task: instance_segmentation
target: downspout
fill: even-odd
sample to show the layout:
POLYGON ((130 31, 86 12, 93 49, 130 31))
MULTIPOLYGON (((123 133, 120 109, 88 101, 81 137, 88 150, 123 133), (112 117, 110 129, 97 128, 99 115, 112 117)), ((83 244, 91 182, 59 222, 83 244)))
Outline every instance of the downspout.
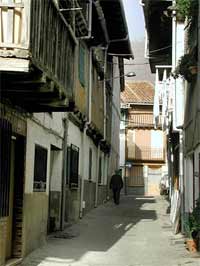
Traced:
POLYGON ((64 223, 65 219, 64 217, 66 205, 65 198, 66 191, 65 188, 67 172, 67 148, 68 130, 68 116, 66 113, 66 117, 63 119, 64 125, 64 132, 63 149, 63 166, 62 175, 61 192, 61 204, 60 221, 60 230, 64 230, 64 223))
MULTIPOLYGON (((183 149, 184 151, 183 144, 183 130, 181 127, 179 130, 179 183, 180 203, 180 208, 181 228, 181 232, 184 233, 184 166, 183 149)), ((177 11, 173 10, 172 29, 172 48, 173 46, 172 55, 172 71, 175 71, 177 64, 178 59, 177 56, 177 23, 176 12, 177 11)), ((176 102, 177 80, 175 80, 175 106, 175 113, 174 111, 175 117, 174 116, 175 121, 175 125, 177 125, 177 117, 176 102)), ((173 0, 173 6, 177 5, 176 4, 176 0, 173 0)))
POLYGON ((87 128, 85 125, 82 139, 82 157, 83 161, 82 159, 81 170, 82 174, 81 181, 81 192, 80 199, 81 197, 80 202, 80 213, 79 215, 81 219, 83 216, 83 208, 84 192, 84 175, 85 177, 84 173, 85 167, 84 169, 85 163, 85 146, 86 132, 87 128))
POLYGON ((98 205, 98 188, 99 182, 98 184, 99 169, 99 164, 100 150, 100 146, 98 143, 97 161, 97 165, 96 174, 96 184, 95 199, 95 209, 98 205))
POLYGON ((107 115, 106 96, 106 80, 107 64, 107 51, 108 47, 105 48, 104 61, 104 140, 106 140, 106 129, 107 115))
POLYGON ((89 11, 88 18, 88 35, 86 36, 81 37, 78 39, 89 39, 91 38, 92 30, 92 0, 89 0, 89 9, 88 13, 89 11))
POLYGON ((91 101, 92 99, 92 46, 89 51, 89 74, 88 95, 89 100, 88 107, 88 120, 84 127, 83 136, 82 146, 83 148, 82 159, 83 157, 82 167, 82 171, 81 188, 81 193, 80 197, 81 199, 80 206, 80 210, 79 217, 82 218, 83 216, 83 208, 84 190, 84 174, 85 156, 85 143, 87 127, 91 123, 92 107, 91 101))

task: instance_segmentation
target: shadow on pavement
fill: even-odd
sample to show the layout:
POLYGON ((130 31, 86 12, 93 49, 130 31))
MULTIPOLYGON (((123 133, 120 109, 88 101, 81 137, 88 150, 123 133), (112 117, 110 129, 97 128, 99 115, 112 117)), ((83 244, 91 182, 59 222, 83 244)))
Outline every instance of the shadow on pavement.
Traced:
POLYGON ((154 205, 157 201, 152 197, 139 197, 125 196, 121 198, 120 205, 114 205, 111 201, 102 206, 100 206, 89 213, 81 220, 77 224, 73 225, 64 232, 66 235, 73 236, 68 238, 60 238, 50 237, 46 245, 30 254, 24 261, 22 265, 24 266, 53 265, 65 265, 79 261, 84 256, 91 252, 106 252, 118 243, 118 242, 123 236, 128 234, 132 237, 134 237, 134 233, 130 231, 136 224, 142 220, 148 221, 157 220, 157 217, 154 205))

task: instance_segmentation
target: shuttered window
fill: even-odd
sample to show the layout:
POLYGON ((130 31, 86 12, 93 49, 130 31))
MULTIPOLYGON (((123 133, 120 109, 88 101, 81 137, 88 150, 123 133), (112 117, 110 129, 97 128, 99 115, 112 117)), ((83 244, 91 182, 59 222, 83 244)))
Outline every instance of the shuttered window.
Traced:
POLYGON ((80 44, 79 49, 79 80, 82 86, 85 87, 85 51, 84 47, 80 44))
POLYGON ((48 153, 47 149, 44 148, 38 145, 35 145, 35 151, 34 170, 34 191, 39 191, 41 192, 46 191, 47 169, 47 155, 48 153))
POLYGON ((67 163, 66 168, 67 166, 66 175, 66 184, 69 184, 70 174, 70 165, 71 157, 70 159, 71 153, 71 146, 68 146, 67 149, 67 163))
POLYGON ((70 179, 69 177, 70 183, 70 188, 77 188, 78 186, 79 170, 79 148, 76 146, 72 144, 71 146, 70 157, 70 179))
POLYGON ((10 216, 9 215, 9 201, 10 181, 10 171, 11 143, 12 127, 11 125, 8 121, 4 119, 0 119, 0 217, 10 216))

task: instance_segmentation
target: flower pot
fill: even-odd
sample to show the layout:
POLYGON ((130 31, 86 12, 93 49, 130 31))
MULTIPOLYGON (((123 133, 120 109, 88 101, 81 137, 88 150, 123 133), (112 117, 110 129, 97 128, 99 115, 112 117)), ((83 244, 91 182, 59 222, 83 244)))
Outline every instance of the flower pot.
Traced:
POLYGON ((186 242, 186 247, 188 250, 188 251, 192 253, 197 252, 197 244, 195 239, 187 239, 186 242))

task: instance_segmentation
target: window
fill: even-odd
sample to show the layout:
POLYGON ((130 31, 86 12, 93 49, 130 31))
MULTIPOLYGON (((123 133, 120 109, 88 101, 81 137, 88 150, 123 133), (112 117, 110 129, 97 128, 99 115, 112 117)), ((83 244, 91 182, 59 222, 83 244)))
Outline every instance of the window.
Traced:
POLYGON ((9 216, 9 206, 10 186, 10 174, 11 146, 11 139, 12 129, 11 125, 8 121, 4 119, 0 119, 0 217, 4 217, 9 216))
POLYGON ((85 87, 85 51, 84 47, 80 44, 79 49, 79 80, 82 86, 85 87))
POLYGON ((91 181, 92 177, 92 150, 90 147, 89 152, 89 181, 91 181))
POLYGON ((100 157, 99 160, 99 170, 98 181, 100 185, 102 181, 102 157, 100 157))
POLYGON ((44 148, 38 145, 35 145, 35 151, 34 170, 34 188, 33 186, 34 191, 37 191, 42 192, 46 191, 46 183, 47 175, 46 177, 47 171, 47 153, 48 155, 47 149, 44 148))
POLYGON ((71 143, 70 156, 70 174, 69 178, 70 184, 70 188, 77 188, 78 186, 79 169, 79 148, 76 146, 72 144, 71 143))
POLYGON ((66 168, 67 166, 66 177, 66 184, 69 184, 70 172, 70 165, 71 157, 70 159, 71 155, 71 146, 68 146, 67 149, 67 163, 66 168))

